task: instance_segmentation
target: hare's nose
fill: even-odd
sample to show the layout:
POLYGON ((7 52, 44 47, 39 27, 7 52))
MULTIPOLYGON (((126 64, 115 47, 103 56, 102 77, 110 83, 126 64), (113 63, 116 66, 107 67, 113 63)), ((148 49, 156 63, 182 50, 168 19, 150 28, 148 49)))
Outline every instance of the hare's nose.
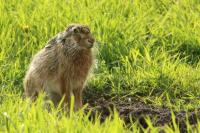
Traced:
POLYGON ((91 38, 87 40, 89 41, 88 42, 92 43, 92 45, 95 41, 95 39, 91 38))

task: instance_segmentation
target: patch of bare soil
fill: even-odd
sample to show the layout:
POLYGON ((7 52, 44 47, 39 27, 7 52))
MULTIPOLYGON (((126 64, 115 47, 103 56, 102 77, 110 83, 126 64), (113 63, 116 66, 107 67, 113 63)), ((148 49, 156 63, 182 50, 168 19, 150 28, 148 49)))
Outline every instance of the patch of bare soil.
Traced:
MULTIPOLYGON (((92 95, 94 96, 88 96, 86 101, 86 97, 84 102, 89 104, 89 106, 86 110, 87 113, 90 110, 92 110, 91 114, 90 119, 94 118, 96 113, 101 114, 100 117, 101 122, 105 122, 104 121, 110 114, 111 116, 114 109, 114 108, 118 111, 120 118, 124 120, 125 123, 128 127, 131 123, 131 121, 136 122, 137 120, 137 123, 142 127, 147 129, 148 125, 145 119, 145 118, 149 117, 153 123, 154 126, 162 127, 166 124, 171 124, 172 126, 172 113, 171 115, 172 110, 166 107, 161 107, 150 104, 145 104, 144 102, 134 101, 133 101, 129 98, 120 99, 111 97, 112 96, 95 95, 97 96, 92 95)), ((194 125, 197 123, 197 119, 200 119, 200 109, 195 109, 197 110, 186 111, 182 111, 176 112, 178 111, 173 111, 173 112, 175 116, 176 123, 178 123, 181 132, 186 132, 186 113, 188 116, 188 121, 190 125, 194 125)))

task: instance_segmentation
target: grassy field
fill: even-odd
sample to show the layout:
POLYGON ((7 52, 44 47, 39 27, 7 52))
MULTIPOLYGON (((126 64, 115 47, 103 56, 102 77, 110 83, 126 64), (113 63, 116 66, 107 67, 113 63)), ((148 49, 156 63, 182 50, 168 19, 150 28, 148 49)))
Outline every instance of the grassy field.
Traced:
MULTIPOLYGON (((57 113, 60 109, 55 109, 51 112, 42 109, 42 100, 31 106, 24 100, 22 100, 23 86, 23 79, 32 56, 40 49, 44 47, 46 42, 53 36, 64 29, 69 23, 83 23, 88 25, 99 43, 96 46, 98 50, 97 59, 93 72, 90 76, 87 86, 87 91, 98 92, 103 94, 114 95, 137 98, 144 102, 160 106, 164 105, 175 110, 187 110, 200 108, 200 0, 103 0, 62 0, 58 1, 52 0, 8 0, 0 0, 0 103, 0 132, 102 132, 139 132, 139 127, 134 122, 130 128, 125 128, 123 122, 115 112, 113 121, 109 118, 102 124, 97 120, 91 123, 81 110, 78 114, 71 113, 70 117, 66 117, 62 113, 58 118, 57 113)), ((173 125, 165 125, 162 129, 168 132, 179 132, 176 124, 173 120, 173 125)), ((143 130, 146 132, 150 131, 157 132, 161 129, 152 125, 151 121, 147 120, 150 128, 143 130)), ((188 123, 188 131, 193 129, 188 123)), ((200 127, 200 123, 198 123, 196 133, 200 127)))

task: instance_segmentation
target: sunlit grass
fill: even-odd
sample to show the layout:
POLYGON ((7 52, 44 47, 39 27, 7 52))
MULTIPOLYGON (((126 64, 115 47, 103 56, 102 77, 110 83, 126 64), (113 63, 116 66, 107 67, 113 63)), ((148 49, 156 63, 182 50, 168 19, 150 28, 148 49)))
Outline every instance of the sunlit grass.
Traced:
MULTIPOLYGON (((138 133, 142 131, 144 132, 148 132, 150 131, 154 133, 162 131, 174 133, 179 133, 179 125, 175 121, 175 116, 172 111, 172 125, 165 125, 161 127, 155 127, 150 119, 146 117, 146 121, 148 126, 146 129, 139 126, 137 122, 132 122, 131 126, 127 126, 119 117, 117 112, 113 112, 112 117, 107 118, 104 123, 100 123, 98 114, 93 120, 89 120, 90 112, 87 114, 83 113, 83 109, 77 112, 70 111, 69 113, 63 112, 61 108, 54 108, 53 106, 49 106, 47 110, 45 103, 42 96, 39 97, 36 102, 30 104, 30 101, 26 100, 22 100, 21 96, 14 94, 6 97, 5 98, 0 106, 0 131, 3 132, 43 132, 84 132, 94 132, 100 133, 105 132, 122 133, 134 132, 138 133)), ((187 122, 186 131, 191 132, 198 132, 200 124, 199 122, 194 126, 193 124, 192 126, 187 122)))
MULTIPOLYGON (((75 123, 74 119, 62 117, 59 121, 54 112, 49 113, 37 106, 33 106, 30 111, 28 103, 22 100, 23 86, 22 82, 29 63, 32 57, 39 49, 43 48, 46 42, 57 33, 61 31, 70 23, 83 23, 89 26, 95 37, 98 42, 97 46, 99 53, 97 56, 98 62, 97 66, 89 78, 87 87, 89 92, 91 90, 99 91, 103 93, 126 94, 133 97, 139 97, 142 101, 159 105, 165 105, 177 110, 184 109, 192 109, 200 107, 200 13, 200 0, 133 0, 109 0, 111 1, 103 0, 96 1, 88 0, 64 0, 60 1, 50 0, 8 0, 0 0, 0 99, 0 116, 2 117, 0 127, 3 131, 12 132, 29 132, 33 132, 34 130, 48 132, 54 131, 61 132, 69 131, 80 132, 107 132, 111 131, 122 132, 129 132, 130 130, 124 128, 121 122, 117 117, 113 122, 109 121, 102 125, 98 123, 94 124, 86 120, 77 119, 78 123, 77 128, 72 128, 75 123), (20 110, 24 118, 17 116, 20 110), (6 119, 4 111, 11 117, 6 119), (57 125, 61 130, 57 131, 57 125)), ((152 126, 152 131, 159 130, 152 126)), ((200 127, 198 122, 197 127, 200 127)))

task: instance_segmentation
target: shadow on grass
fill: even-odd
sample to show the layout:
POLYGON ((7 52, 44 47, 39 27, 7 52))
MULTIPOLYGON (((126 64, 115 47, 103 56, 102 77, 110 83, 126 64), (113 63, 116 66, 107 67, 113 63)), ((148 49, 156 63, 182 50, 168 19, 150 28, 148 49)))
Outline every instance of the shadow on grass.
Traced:
POLYGON ((96 116, 96 114, 100 114, 100 122, 104 122, 111 114, 112 116, 115 109, 118 111, 120 118, 124 120, 125 124, 128 128, 132 123, 137 122, 141 127, 142 128, 148 128, 148 122, 145 120, 149 117, 155 127, 161 127, 167 124, 173 126, 173 114, 175 117, 175 121, 177 125, 178 125, 181 132, 186 132, 187 130, 187 123, 188 121, 190 125, 194 125, 197 124, 199 118, 200 120, 200 108, 192 110, 185 111, 185 110, 180 111, 176 111, 164 106, 158 106, 151 104, 146 103, 141 101, 136 98, 130 99, 132 98, 128 97, 121 98, 121 96, 113 94, 111 95, 107 95, 100 92, 93 93, 92 95, 90 91, 87 91, 90 93, 84 92, 84 102, 89 104, 88 108, 86 108, 85 112, 89 112, 91 109, 90 120, 94 120, 96 116))

